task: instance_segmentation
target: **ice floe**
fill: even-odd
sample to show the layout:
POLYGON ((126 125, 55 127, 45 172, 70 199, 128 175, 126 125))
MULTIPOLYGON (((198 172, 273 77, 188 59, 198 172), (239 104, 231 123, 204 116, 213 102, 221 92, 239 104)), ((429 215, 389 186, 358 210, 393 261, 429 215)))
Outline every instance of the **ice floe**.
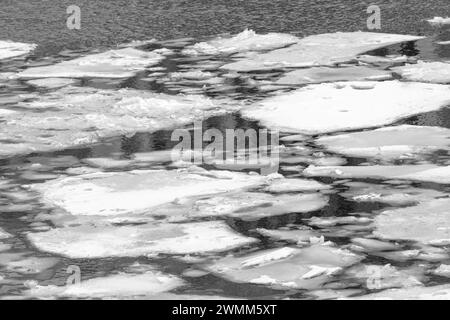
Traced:
POLYGON ((314 35, 301 39, 295 44, 288 47, 261 54, 255 54, 224 66, 222 68, 230 70, 244 72, 249 71, 273 69, 287 67, 300 67, 327 66, 347 62, 353 60, 359 55, 376 49, 403 42, 422 40, 423 37, 403 35, 363 32, 354 32, 342 33, 341 32, 324 34, 314 35))
POLYGON ((50 89, 55 89, 70 85, 73 85, 77 83, 77 80, 68 78, 45 78, 41 79, 36 79, 27 81, 27 83, 33 86, 38 87, 42 87, 50 89))
POLYGON ((224 54, 230 54, 249 51, 261 51, 281 48, 295 43, 299 40, 297 37, 287 34, 275 33, 271 33, 260 35, 257 34, 252 30, 247 29, 242 32, 230 38, 219 38, 206 42, 197 43, 192 46, 190 46, 183 50, 183 54, 194 55, 205 54, 209 55, 224 54))
POLYGON ((353 157, 373 157, 388 160, 402 158, 414 158, 419 154, 430 153, 439 149, 450 150, 450 130, 445 128, 403 125, 400 126, 388 127, 378 129, 353 133, 322 137, 316 140, 316 143, 323 146, 332 152, 342 154, 353 157))
POLYGON ((433 270, 433 274, 440 276, 446 277, 450 278, 450 265, 441 264, 437 269, 433 270))
POLYGON ((435 17, 432 19, 426 20, 433 26, 437 26, 450 25, 450 17, 445 18, 441 17, 435 17))
POLYGON ((30 287, 24 294, 28 297, 32 297, 44 299, 55 298, 94 298, 99 299, 124 298, 128 299, 132 298, 139 299, 158 299, 158 296, 162 297, 164 293, 175 289, 185 284, 184 281, 175 276, 156 271, 148 271, 141 274, 134 274, 120 273, 98 278, 89 279, 77 284, 62 286, 52 286, 54 285, 45 286, 36 284, 30 287))
POLYGON ((42 184, 35 185, 34 189, 41 192, 43 200, 48 203, 64 209, 72 215, 101 215, 105 216, 129 213, 142 213, 161 204, 169 203, 181 198, 226 192, 259 185, 265 181, 264 177, 257 175, 251 175, 244 173, 237 173, 214 171, 206 171, 192 172, 188 170, 136 170, 131 172, 97 173, 59 179, 42 184), (73 198, 73 194, 78 195, 73 198))
POLYGON ((374 222, 375 228, 374 234, 378 237, 386 239, 401 240, 409 240, 437 246, 450 244, 450 220, 448 219, 450 204, 450 198, 442 198, 420 203, 416 206, 383 211, 381 214, 377 215, 374 222))
POLYGON ((303 171, 303 174, 308 177, 322 177, 345 178, 362 178, 385 179, 393 179, 419 181, 431 182, 443 184, 450 184, 450 166, 422 165, 400 165, 398 166, 346 166, 320 167, 310 166, 303 171))
POLYGON ((0 229, 0 240, 6 239, 11 237, 12 236, 1 228, 0 229))
POLYGON ((101 226, 83 225, 71 227, 57 228, 45 232, 29 233, 28 238, 39 250, 73 258, 99 258, 116 256, 121 257, 131 257, 146 256, 158 254, 176 254, 180 255, 193 254, 204 254, 225 251, 256 242, 257 240, 236 233, 222 221, 179 224, 161 224, 153 223, 130 226, 101 226))
POLYGON ((371 80, 375 81, 382 80, 388 80, 393 79, 392 72, 361 66, 349 66, 351 67, 337 68, 321 67, 301 69, 290 72, 287 73, 274 83, 281 85, 300 85, 326 82, 347 81, 354 81, 371 80))
POLYGON ((312 289, 317 288, 330 279, 337 273, 341 272, 343 268, 348 267, 360 261, 361 257, 345 250, 323 245, 315 245, 301 249, 286 247, 258 252, 242 257, 227 257, 217 260, 209 265, 207 269, 220 275, 231 281, 242 283, 250 283, 270 286, 276 288, 285 288, 312 289))
POLYGON ((278 129, 292 132, 311 133, 322 133, 353 129, 367 128, 389 124, 408 116, 439 109, 450 104, 450 90, 446 85, 418 83, 404 83, 397 81, 375 82, 368 81, 364 82, 342 82, 307 86, 296 91, 273 97, 242 110, 243 117, 258 120, 265 126, 273 130, 278 129))
POLYGON ((376 300, 450 300, 450 285, 441 285, 439 286, 431 286, 429 287, 419 286, 408 288, 396 289, 392 289, 381 291, 381 292, 364 295, 357 298, 355 296, 349 299, 376 300))
POLYGON ((20 78, 82 78, 86 77, 115 78, 124 78, 131 77, 138 72, 143 70, 147 67, 156 64, 162 60, 163 56, 157 53, 143 51, 132 48, 123 48, 125 49, 112 50, 97 54, 93 54, 67 61, 62 62, 55 65, 30 68, 18 74, 20 78))
POLYGON ((311 243, 312 238, 319 238, 320 233, 310 228, 306 227, 301 227, 303 228, 287 230, 283 229, 274 230, 262 229, 257 229, 258 232, 264 236, 272 238, 276 240, 292 241, 301 244, 307 244, 311 243))
POLYGON ((3 59, 13 58, 27 54, 32 51, 38 46, 34 44, 20 43, 9 41, 1 41, 0 39, 0 60, 3 59))
POLYGON ((328 189, 331 187, 313 180, 299 179, 276 179, 270 183, 270 185, 265 188, 265 191, 273 193, 299 192, 317 191, 322 190, 328 189))
POLYGON ((403 78, 407 80, 412 81, 434 83, 446 84, 450 83, 450 63, 444 62, 420 62, 416 64, 392 68, 391 70, 399 75, 403 78))

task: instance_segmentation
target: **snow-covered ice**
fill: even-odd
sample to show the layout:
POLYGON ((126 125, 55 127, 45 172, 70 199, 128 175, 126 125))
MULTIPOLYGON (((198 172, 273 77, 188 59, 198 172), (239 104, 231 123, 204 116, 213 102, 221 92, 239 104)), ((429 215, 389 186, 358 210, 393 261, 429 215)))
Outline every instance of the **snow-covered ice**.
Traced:
POLYGON ((379 237, 386 239, 401 240, 410 240, 432 245, 446 245, 450 244, 450 221, 448 217, 450 213, 450 198, 442 198, 420 203, 415 206, 384 211, 376 217, 374 222, 375 228, 374 234, 379 237))
POLYGON ((163 56, 157 53, 147 52, 132 48, 123 48, 125 49, 112 50, 97 54, 93 54, 67 61, 64 61, 55 65, 30 68, 18 74, 20 78, 82 78, 86 77, 101 78, 124 78, 131 77, 138 72, 143 70, 147 67, 156 64, 162 60, 163 56))
POLYGON ((242 283, 250 283, 270 286, 276 288, 313 289, 330 280, 334 274, 338 273, 344 268, 352 265, 360 261, 361 257, 348 251, 324 245, 312 245, 312 246, 300 249, 287 247, 263 251, 240 257, 226 257, 218 260, 210 264, 207 269, 231 281, 242 283))
POLYGON ((290 67, 302 67, 325 66, 333 65, 346 62, 353 60, 359 55, 376 49, 385 47, 402 42, 416 41, 424 38, 416 36, 363 32, 349 32, 345 33, 337 32, 309 36, 288 47, 261 54, 254 54, 240 60, 228 64, 222 67, 224 69, 243 72, 258 70, 263 70, 290 67))
POLYGON ((73 258, 133 257, 146 256, 158 254, 175 254, 179 255, 194 254, 202 254, 226 251, 256 242, 258 240, 238 234, 222 221, 203 222, 182 224, 152 223, 127 226, 97 226, 90 224, 81 225, 70 227, 57 228, 44 232, 29 233, 28 238, 39 250, 73 258))
POLYGON ((3 59, 13 58, 27 54, 32 51, 38 46, 34 44, 22 43, 21 43, 9 41, 4 41, 0 40, 0 60, 3 59))
POLYGON ((399 75, 403 78, 410 81, 446 84, 450 83, 450 63, 446 62, 420 62, 416 64, 402 66, 393 68, 391 70, 399 75))
POLYGON ((385 160, 404 158, 412 158, 438 150, 450 150, 450 130, 446 128, 404 125, 401 125, 373 130, 322 137, 316 140, 316 143, 325 147, 330 151, 352 157, 361 157, 368 158, 373 157, 385 160))
POLYGON ((274 83, 281 85, 300 85, 326 82, 347 81, 356 81, 371 80, 375 81, 384 80, 388 80, 393 79, 392 72, 361 66, 349 66, 351 67, 336 68, 324 67, 308 68, 292 71, 287 73, 274 83))
POLYGON ((406 117, 425 112, 434 111, 450 104, 450 91, 447 85, 416 83, 415 82, 405 83, 397 81, 375 82, 365 81, 367 82, 344 82, 310 85, 292 92, 269 98, 242 110, 243 117, 258 120, 265 126, 273 130, 278 129, 292 132, 309 133, 322 133, 345 130, 367 128, 389 124, 406 117), (368 89, 362 89, 359 84, 369 85, 368 89))
POLYGON ((294 44, 299 40, 297 37, 287 34, 275 33, 261 34, 257 34, 252 30, 247 29, 242 32, 230 38, 222 38, 222 37, 206 42, 200 42, 183 50, 183 53, 189 55, 195 55, 204 54, 209 55, 226 54, 230 54, 249 51, 262 51, 275 49, 294 44))
POLYGON ((431 182, 443 184, 450 184, 450 166, 424 165, 410 165, 384 166, 378 165, 376 166, 346 166, 320 167, 310 166, 303 171, 303 174, 308 177, 322 177, 345 178, 362 178, 385 179, 393 179, 417 181, 431 182))
POLYGON ((442 18, 444 17, 435 17, 432 19, 426 20, 431 24, 429 25, 435 26, 439 26, 450 25, 450 17, 442 18))

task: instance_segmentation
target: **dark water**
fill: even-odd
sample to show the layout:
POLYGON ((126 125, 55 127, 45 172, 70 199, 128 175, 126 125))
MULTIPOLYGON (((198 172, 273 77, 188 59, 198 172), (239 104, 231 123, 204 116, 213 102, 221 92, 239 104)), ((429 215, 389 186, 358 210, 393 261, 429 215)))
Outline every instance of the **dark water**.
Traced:
MULTIPOLYGON (((227 33, 237 33, 247 28, 251 28, 260 33, 269 32, 295 32, 301 35, 306 35, 330 32, 366 30, 367 7, 374 2, 381 7, 382 32, 391 32, 421 35, 430 35, 434 33, 431 27, 423 20, 438 16, 450 16, 449 0, 381 0, 377 1, 343 0, 193 0, 0 0, 0 38, 40 44, 37 55, 51 55, 64 49, 95 48, 113 45, 129 41, 155 38, 161 40, 188 37, 199 37, 227 33), (71 5, 78 5, 81 10, 81 30, 69 30, 66 26, 66 8, 71 5)), ((441 34, 437 38, 443 40, 449 35, 441 34)), ((442 50, 437 47, 431 50, 442 50)))

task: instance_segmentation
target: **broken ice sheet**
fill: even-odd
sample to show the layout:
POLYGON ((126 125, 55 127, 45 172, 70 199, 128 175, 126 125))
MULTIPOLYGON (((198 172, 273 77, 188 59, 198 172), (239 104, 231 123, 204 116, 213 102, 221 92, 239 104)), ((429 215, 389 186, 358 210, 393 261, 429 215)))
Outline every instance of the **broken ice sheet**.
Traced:
POLYGON ((153 270, 140 274, 119 273, 97 278, 88 279, 78 284, 63 286, 52 286, 32 285, 29 289, 24 292, 24 296, 44 299, 55 298, 86 298, 109 299, 116 298, 129 299, 133 298, 140 299, 155 299, 167 292, 175 289, 184 285, 184 281, 178 277, 153 270))
POLYGON ((0 129, 0 155, 4 156, 37 151, 47 151, 96 142, 101 138, 124 134, 130 134, 140 131, 154 131, 164 128, 171 128, 182 125, 236 108, 236 104, 229 104, 225 101, 219 105, 215 100, 200 96, 173 95, 159 94, 131 89, 111 90, 99 90, 91 88, 78 88, 69 86, 41 96, 37 99, 30 102, 23 102, 19 106, 27 111, 4 116, 5 120, 0 129))
POLYGON ((5 59, 12 58, 24 55, 34 50, 34 49, 38 46, 34 44, 20 43, 9 41, 4 41, 0 40, 0 60, 5 59))
POLYGON ((113 78, 126 78, 134 76, 138 72, 143 70, 147 67, 158 63, 165 57, 156 53, 143 51, 132 48, 123 48, 125 49, 112 50, 97 54, 93 54, 67 61, 64 61, 55 65, 31 68, 27 69, 17 75, 22 78, 82 78, 86 77, 113 78))
POLYGON ((375 228, 374 235, 383 239, 402 240, 409 240, 431 245, 440 246, 450 245, 450 221, 448 218, 450 207, 450 199, 448 198, 436 199, 423 202, 415 206, 384 211, 375 217, 374 224, 375 228))
POLYGON ((411 115, 437 110, 450 104, 450 91, 446 85, 418 83, 413 82, 407 83, 396 81, 377 82, 367 81, 365 82, 344 82, 310 85, 292 92, 269 98, 246 108, 241 111, 244 117, 260 121, 263 125, 272 129, 278 129, 287 131, 313 134, 355 129, 367 128, 389 124, 411 115), (365 89, 359 85, 370 86, 365 89))
POLYGON ((361 157, 366 158, 373 157, 378 159, 389 160, 411 158, 415 158, 421 155, 430 153, 439 150, 450 150, 450 130, 445 128, 404 125, 388 127, 360 132, 321 137, 315 142, 328 150, 332 152, 352 157, 361 157))
POLYGON ((356 56, 376 49, 386 47, 397 43, 420 40, 424 38, 422 37, 403 35, 362 32, 354 32, 342 33, 341 32, 324 34, 314 35, 301 39, 292 46, 272 51, 267 53, 250 55, 250 57, 223 66, 224 69, 243 72, 281 68, 288 67, 300 67, 327 66, 350 61, 356 58, 356 56))
POLYGON ((321 67, 301 69, 289 72, 288 72, 274 83, 281 85, 300 85, 326 82, 347 81, 353 81, 372 80, 374 81, 389 80, 393 78, 391 72, 379 70, 372 68, 360 66, 349 66, 351 67, 337 68, 321 67))
POLYGON ((345 166, 319 167, 311 166, 305 169, 302 173, 307 177, 330 177, 342 179, 343 178, 355 178, 359 179, 363 178, 380 179, 390 179, 406 180, 428 182, 432 182, 440 184, 450 184, 450 166, 424 165, 409 165, 387 166, 378 165, 376 166, 345 166))
POLYGON ((360 261, 361 257, 345 250, 323 245, 312 245, 312 246, 300 249, 287 247, 258 252, 245 256, 237 257, 231 256, 219 259, 206 266, 207 270, 225 278, 230 281, 242 283, 250 283, 270 286, 277 289, 295 288, 298 289, 316 289, 329 280, 336 274, 341 272, 345 268, 350 266, 360 261))
POLYGON ((296 43, 299 39, 296 37, 288 34, 276 33, 271 33, 260 35, 257 34, 252 30, 247 29, 242 32, 230 38, 224 38, 220 37, 210 41, 197 43, 184 49, 181 53, 188 55, 197 55, 204 54, 208 55, 227 54, 250 51, 261 51, 275 49, 296 43))
POLYGON ((135 257, 162 254, 175 254, 179 255, 216 253, 229 250, 256 242, 256 239, 246 237, 235 232, 222 221, 205 222, 181 224, 155 223, 141 224, 129 226, 97 226, 89 224, 72 227, 56 228, 49 231, 36 233, 29 233, 28 238, 39 250, 73 258, 135 257))
POLYGON ((450 83, 450 63, 444 62, 421 62, 411 65, 407 65, 399 67, 392 68, 391 70, 399 75, 403 78, 407 80, 412 81, 434 83, 446 84, 450 83))

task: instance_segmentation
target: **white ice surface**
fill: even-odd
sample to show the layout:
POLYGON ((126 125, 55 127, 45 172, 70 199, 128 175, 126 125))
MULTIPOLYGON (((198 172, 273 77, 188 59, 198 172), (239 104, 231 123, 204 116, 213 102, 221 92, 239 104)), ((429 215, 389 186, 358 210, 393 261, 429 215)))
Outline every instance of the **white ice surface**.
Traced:
POLYGON ((310 85, 293 92, 280 95, 262 101, 242 110, 243 117, 258 120, 265 126, 273 130, 278 129, 292 132, 309 133, 322 133, 345 130, 367 128, 389 124, 408 116, 440 109, 442 107, 450 105, 450 90, 448 86, 435 84, 415 83, 416 82, 405 83, 397 81, 375 82, 345 82, 310 85))
POLYGON ((24 55, 32 51, 38 46, 34 44, 20 43, 9 41, 4 41, 0 40, 0 60, 5 59, 12 58, 24 55))
POLYGON ((410 81, 446 84, 450 83, 450 63, 446 62, 420 62, 416 64, 402 66, 393 68, 391 70, 399 75, 403 78, 410 81))

